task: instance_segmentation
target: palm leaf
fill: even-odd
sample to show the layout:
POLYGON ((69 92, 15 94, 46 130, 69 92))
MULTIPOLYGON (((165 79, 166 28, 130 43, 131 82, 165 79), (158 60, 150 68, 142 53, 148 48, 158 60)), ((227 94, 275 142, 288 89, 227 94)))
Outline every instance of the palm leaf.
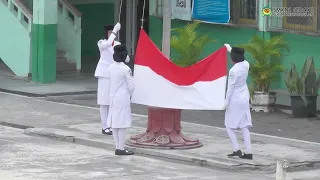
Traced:
POLYGON ((215 41, 207 35, 200 35, 196 32, 196 28, 200 25, 200 21, 192 21, 194 22, 188 24, 181 28, 178 28, 172 29, 173 35, 171 38, 171 42, 170 43, 171 47, 174 51, 173 56, 172 58, 174 63, 180 66, 186 67, 192 65, 196 63, 200 60, 200 57, 205 46, 210 43, 215 41))
POLYGON ((250 66, 249 74, 252 78, 254 84, 255 90, 262 91, 268 91, 270 85, 279 77, 278 73, 284 71, 284 69, 280 62, 280 59, 283 55, 283 50, 290 51, 287 43, 282 36, 276 36, 270 39, 271 40, 266 40, 257 35, 256 35, 251 38, 247 44, 239 45, 246 50, 246 52, 250 54, 255 61, 250 61, 250 66))

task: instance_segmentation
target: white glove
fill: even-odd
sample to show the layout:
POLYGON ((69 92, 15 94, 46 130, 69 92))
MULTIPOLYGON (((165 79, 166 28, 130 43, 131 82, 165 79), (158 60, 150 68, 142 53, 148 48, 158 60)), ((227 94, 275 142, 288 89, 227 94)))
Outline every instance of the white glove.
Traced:
POLYGON ((227 103, 225 101, 223 108, 221 109, 226 110, 227 106, 227 103))
POLYGON ((226 110, 226 106, 225 104, 222 108, 222 110, 226 110))
POLYGON ((227 50, 230 54, 232 49, 230 45, 231 44, 224 44, 224 45, 227 49, 227 50))
POLYGON ((130 61, 130 59, 128 55, 125 60, 126 63, 129 63, 130 61))
POLYGON ((114 27, 112 32, 117 33, 121 28, 121 24, 118 22, 114 27))

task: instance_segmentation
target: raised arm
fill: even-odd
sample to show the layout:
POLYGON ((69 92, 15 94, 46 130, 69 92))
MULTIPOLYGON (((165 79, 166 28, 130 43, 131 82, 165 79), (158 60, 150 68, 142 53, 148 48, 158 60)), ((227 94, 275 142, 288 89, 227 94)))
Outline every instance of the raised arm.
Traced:
POLYGON ((114 27, 112 32, 110 36, 108 37, 107 41, 103 40, 98 41, 98 45, 99 49, 103 49, 111 47, 116 37, 117 32, 121 29, 121 27, 120 23, 117 23, 114 27))
POLYGON ((228 80, 228 85, 226 97, 225 102, 225 106, 227 107, 230 102, 230 100, 233 94, 236 80, 237 77, 236 76, 232 70, 230 70, 228 80))
POLYGON ((129 67, 128 70, 126 73, 126 79, 129 90, 130 95, 131 97, 135 88, 134 78, 133 78, 131 69, 129 67))

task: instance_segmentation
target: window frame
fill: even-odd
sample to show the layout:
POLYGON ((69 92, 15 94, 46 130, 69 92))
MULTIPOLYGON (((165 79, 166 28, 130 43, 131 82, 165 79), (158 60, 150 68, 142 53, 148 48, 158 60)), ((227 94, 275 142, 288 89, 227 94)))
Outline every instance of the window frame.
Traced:
MULTIPOLYGON (((283 25, 283 29, 293 30, 302 31, 309 31, 316 32, 317 30, 317 10, 314 15, 313 17, 312 15, 312 25, 306 25, 296 24, 292 24, 287 22, 287 18, 285 15, 282 20, 283 25)), ((317 0, 312 0, 312 5, 313 7, 317 7, 317 0)), ((283 7, 287 7, 288 1, 289 0, 283 0, 283 7)))
MULTIPOLYGON (((239 18, 239 21, 238 23, 235 23, 241 25, 241 24, 246 25, 257 25, 258 23, 257 19, 258 14, 257 14, 259 2, 258 0, 254 1, 257 3, 255 4, 256 6, 255 19, 254 20, 252 19, 243 18, 239 18)), ((237 0, 239 1, 235 1, 237 2, 236 7, 237 8, 239 9, 239 17, 240 17, 240 10, 241 4, 241 0, 237 0)))
POLYGON ((156 2, 155 13, 156 17, 161 18, 163 17, 163 7, 164 5, 163 0, 156 0, 156 2), (159 11, 159 7, 161 7, 161 11, 159 11))

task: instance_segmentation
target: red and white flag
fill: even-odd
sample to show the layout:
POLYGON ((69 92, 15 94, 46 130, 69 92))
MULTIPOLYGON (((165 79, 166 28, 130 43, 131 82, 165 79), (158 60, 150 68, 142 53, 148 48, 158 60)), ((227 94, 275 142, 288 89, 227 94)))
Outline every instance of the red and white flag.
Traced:
POLYGON ((145 31, 141 30, 136 53, 134 69, 135 90, 131 99, 133 103, 157 107, 180 109, 207 110, 222 110, 224 107, 224 103, 226 90, 227 70, 227 49, 224 47, 220 49, 206 58, 194 65, 186 68, 178 66, 174 64, 164 56, 147 35, 145 31))

